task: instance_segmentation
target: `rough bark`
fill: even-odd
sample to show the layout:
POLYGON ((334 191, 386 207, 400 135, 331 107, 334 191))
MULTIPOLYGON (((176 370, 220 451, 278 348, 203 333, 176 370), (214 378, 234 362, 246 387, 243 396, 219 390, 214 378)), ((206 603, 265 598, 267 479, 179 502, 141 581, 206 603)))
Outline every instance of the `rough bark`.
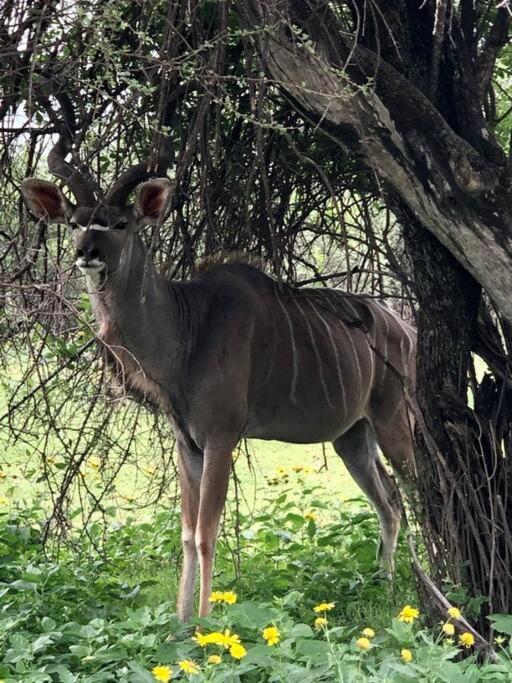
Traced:
MULTIPOLYGON (((508 320, 512 322, 512 279, 510 275, 512 260, 511 181, 508 165, 500 149, 485 139, 490 137, 485 128, 481 130, 478 149, 455 131, 423 92, 410 80, 367 48, 348 40, 341 35, 329 10, 309 10, 309 3, 270 0, 262 3, 247 3, 244 20, 249 23, 264 23, 272 28, 260 36, 261 49, 270 74, 302 108, 339 129, 339 139, 352 147, 368 167, 400 196, 416 218, 439 240, 488 292, 508 320)), ((473 121, 479 116, 466 114, 473 121)))
POLYGON ((509 502, 511 414, 507 401, 510 395, 510 331, 512 319, 511 169, 484 116, 484 98, 500 48, 507 42, 510 17, 505 9, 498 11, 482 48, 476 35, 480 19, 473 4, 462 2, 457 17, 451 3, 423 3, 374 0, 373 22, 368 17, 363 32, 361 19, 370 6, 363 0, 334 3, 293 0, 245 1, 241 12, 246 25, 267 27, 257 38, 269 74, 302 111, 316 119, 381 185, 383 196, 402 224, 418 306, 417 410, 416 450, 421 521, 426 545, 436 577, 467 585, 473 595, 487 596, 479 626, 487 632, 486 613, 512 611, 512 593, 510 575, 512 508, 509 502), (472 380, 472 351, 476 348, 490 364, 489 373, 481 383, 472 380), (502 323, 499 333, 482 298, 482 288, 494 303, 502 323), (474 406, 467 402, 470 383, 474 406))

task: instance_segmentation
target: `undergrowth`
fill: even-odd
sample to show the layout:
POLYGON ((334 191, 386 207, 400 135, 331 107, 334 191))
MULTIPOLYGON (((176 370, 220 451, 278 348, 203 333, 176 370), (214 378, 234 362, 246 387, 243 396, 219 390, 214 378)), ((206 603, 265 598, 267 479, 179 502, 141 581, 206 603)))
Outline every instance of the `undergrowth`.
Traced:
MULTIPOLYGON (((139 523, 135 517, 105 527, 95 522, 81 535, 59 550, 40 546, 44 512, 36 505, 0 513, 0 679, 6 682, 146 682, 176 679, 261 682, 268 681, 455 681, 512 680, 512 668, 507 641, 501 641, 496 663, 477 663, 470 638, 460 642, 461 633, 442 624, 428 627, 414 611, 402 611, 405 605, 418 605, 404 540, 398 546, 396 576, 392 586, 381 582, 375 555, 378 527, 376 517, 362 498, 348 501, 326 496, 321 489, 308 485, 306 473, 300 471, 276 476, 272 490, 255 515, 235 513, 236 509, 228 509, 218 547, 212 616, 182 626, 173 612, 180 555, 180 529, 177 509, 158 513, 151 522, 139 523), (238 537, 232 531, 238 525, 238 537)), ((496 626, 505 633, 511 633, 512 618, 498 616, 496 626)), ((471 604, 462 607, 469 616, 471 604)))

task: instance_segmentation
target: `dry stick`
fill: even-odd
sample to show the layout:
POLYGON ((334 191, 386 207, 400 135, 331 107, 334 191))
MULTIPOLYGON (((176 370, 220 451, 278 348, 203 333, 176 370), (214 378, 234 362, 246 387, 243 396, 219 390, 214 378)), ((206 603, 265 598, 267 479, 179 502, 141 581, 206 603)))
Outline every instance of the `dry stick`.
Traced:
POLYGON ((8 409, 9 410, 0 417, 0 422, 11 416, 14 412, 39 391, 42 389, 62 371, 75 361, 89 348, 93 345, 95 339, 91 339, 76 351, 65 363, 60 366, 46 378, 42 381, 22 399, 8 409))
MULTIPOLYGON (((436 599, 440 606, 447 610, 453 606, 444 595, 431 578, 424 570, 418 557, 412 531, 409 526, 406 517, 404 516, 406 526, 409 530, 407 535, 409 548, 411 554, 414 567, 419 577, 432 596, 436 599)), ((462 615, 454 621, 463 626, 465 630, 471 633, 479 644, 481 649, 485 649, 493 663, 497 661, 497 656, 492 648, 491 644, 480 635, 462 615)))

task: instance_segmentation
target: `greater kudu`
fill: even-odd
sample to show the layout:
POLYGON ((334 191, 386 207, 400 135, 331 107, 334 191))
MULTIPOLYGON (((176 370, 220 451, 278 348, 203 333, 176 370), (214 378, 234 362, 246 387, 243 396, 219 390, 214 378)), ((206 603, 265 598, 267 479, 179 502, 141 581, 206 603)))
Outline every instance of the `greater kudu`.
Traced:
MULTIPOLYGON (((101 338, 108 347, 127 385, 153 399, 169 417, 177 438, 181 489, 183 564, 177 607, 181 620, 191 617, 197 560, 200 566, 200 616, 208 614, 215 543, 232 465, 232 451, 243 436, 307 444, 332 441, 347 468, 374 505, 381 521, 382 562, 385 572, 390 575, 400 521, 400 507, 396 484, 378 457, 378 444, 398 473, 407 478, 413 469, 411 431, 400 376, 414 377, 415 331, 383 303, 369 297, 351 295, 328 289, 302 289, 281 285, 256 268, 240 262, 220 263, 198 273, 188 282, 170 282, 156 271, 138 234, 142 226, 159 221, 168 201, 170 182, 160 177, 137 186, 134 206, 127 205, 127 188, 120 185, 99 205, 91 193, 73 206, 54 183, 26 178, 21 189, 31 212, 41 220, 70 225, 76 248, 76 265, 85 274, 101 338)), ((70 185, 68 172, 61 174, 70 185)))

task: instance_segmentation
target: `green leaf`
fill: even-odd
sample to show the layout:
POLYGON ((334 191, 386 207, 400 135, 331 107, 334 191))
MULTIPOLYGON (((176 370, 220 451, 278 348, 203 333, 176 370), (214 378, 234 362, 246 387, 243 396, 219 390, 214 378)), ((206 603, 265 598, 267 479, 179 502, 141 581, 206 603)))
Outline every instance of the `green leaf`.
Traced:
POLYGON ((296 652, 299 657, 307 660, 313 664, 320 664, 325 662, 330 651, 330 645, 324 641, 305 639, 298 639, 296 643, 296 652))
POLYGON ((233 620, 238 626, 252 628, 261 628, 265 627, 275 619, 275 611, 266 606, 257 604, 250 602, 241 602, 241 603, 230 606, 228 611, 233 620))
POLYGON ((492 628, 500 632, 512 635, 512 615, 504 614, 492 614, 487 617, 492 623, 492 628))
POLYGON ((286 633, 287 638, 313 638, 315 635, 312 629, 309 625, 302 623, 295 624, 290 630, 289 629, 286 633))

